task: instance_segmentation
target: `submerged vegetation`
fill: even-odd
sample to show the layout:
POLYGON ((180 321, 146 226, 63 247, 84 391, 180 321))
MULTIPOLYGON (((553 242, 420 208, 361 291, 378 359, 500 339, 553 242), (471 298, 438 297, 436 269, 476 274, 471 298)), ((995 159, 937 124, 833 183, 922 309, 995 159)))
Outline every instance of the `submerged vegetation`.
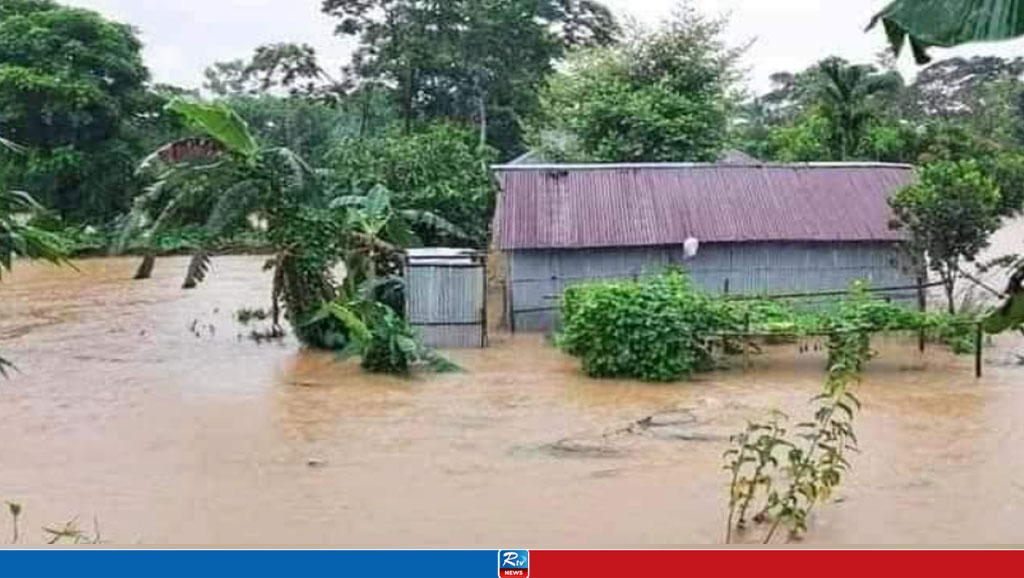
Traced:
POLYGON ((968 352, 974 347, 970 340, 971 330, 979 320, 942 313, 920 313, 907 306, 872 297, 863 284, 856 284, 848 298, 829 308, 801 310, 790 304, 768 299, 738 300, 714 297, 697 289, 684 272, 672 271, 665 274, 635 281, 578 285, 566 290, 563 308, 563 327, 557 339, 559 346, 569 354, 581 359, 584 371, 597 378, 635 378, 651 381, 675 381, 699 372, 715 369, 721 360, 715 354, 716 348, 727 352, 740 350, 736 343, 744 340, 773 337, 798 339, 826 337, 853 332, 867 334, 885 332, 921 332, 932 340, 943 342, 956 352, 968 352))

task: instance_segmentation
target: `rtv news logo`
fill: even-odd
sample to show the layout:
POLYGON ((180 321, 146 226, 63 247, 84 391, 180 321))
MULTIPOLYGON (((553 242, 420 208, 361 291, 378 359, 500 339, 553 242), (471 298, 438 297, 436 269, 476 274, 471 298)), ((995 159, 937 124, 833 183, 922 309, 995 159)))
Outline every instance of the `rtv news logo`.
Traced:
POLYGON ((499 578, 529 578, 529 550, 499 550, 498 573, 499 578))

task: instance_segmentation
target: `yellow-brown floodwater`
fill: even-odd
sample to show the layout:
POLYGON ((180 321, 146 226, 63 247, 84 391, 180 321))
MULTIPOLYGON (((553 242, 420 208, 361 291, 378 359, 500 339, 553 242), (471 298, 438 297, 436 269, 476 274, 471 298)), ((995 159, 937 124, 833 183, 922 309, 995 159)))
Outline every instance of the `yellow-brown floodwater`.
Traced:
MULTIPOLYGON (((403 379, 369 376, 327 354, 302 352, 294 342, 261 346, 238 336, 249 331, 232 320, 235 309, 266 304, 269 279, 261 271, 262 258, 217 258, 210 283, 193 292, 179 290, 184 259, 162 259, 152 281, 132 282, 132 260, 92 260, 78 263, 78 271, 19 263, 16 273, 0 284, 0 351, 22 371, 0 385, 0 499, 24 504, 23 529, 38 543, 40 526, 77 517, 85 529, 98 518, 104 539, 117 543, 495 547, 500 546, 664 546, 719 543, 723 534, 725 478, 720 459, 730 432, 775 406, 799 417, 822 382, 823 354, 783 348, 755 360, 753 369, 708 375, 695 383, 661 385, 589 380, 566 358, 536 336, 497 337, 489 350, 451 352, 466 374, 403 379), (650 415, 659 428, 628 428, 650 415)), ((1013 350, 1024 352, 1024 341, 1007 339, 989 352, 985 379, 974 380, 971 360, 935 351, 921 358, 912 344, 885 342, 859 393, 865 405, 857 426, 862 448, 838 503, 818 510, 807 542, 833 544, 1024 544, 1024 375, 1013 350)), ((2 520, 0 542, 10 527, 2 520)))

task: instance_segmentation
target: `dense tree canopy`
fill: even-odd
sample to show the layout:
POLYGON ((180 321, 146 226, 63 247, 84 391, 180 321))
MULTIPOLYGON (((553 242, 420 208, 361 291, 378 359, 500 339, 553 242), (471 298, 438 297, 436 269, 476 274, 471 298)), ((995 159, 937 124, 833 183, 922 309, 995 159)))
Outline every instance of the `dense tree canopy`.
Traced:
POLYGON ((612 162, 645 161, 716 161, 724 146, 729 114, 738 78, 737 63, 744 50, 728 47, 721 38, 728 21, 720 18, 706 18, 684 2, 669 21, 654 29, 635 26, 621 45, 593 49, 573 55, 563 72, 554 78, 544 96, 544 109, 538 123, 538 142, 547 146, 549 156, 567 159, 612 162))
POLYGON ((589 0, 452 0, 423 2, 410 0, 324 0, 322 11, 338 19, 337 34, 358 38, 360 46, 348 70, 358 83, 379 82, 396 87, 395 94, 409 131, 416 119, 449 118, 472 121, 480 127, 481 133, 507 157, 523 152, 519 120, 537 111, 537 92, 567 47, 606 45, 614 41, 618 28, 610 12, 602 4, 589 0))
POLYGON ((486 246, 496 190, 488 165, 496 159, 497 152, 487 147, 479 148, 475 135, 454 125, 439 124, 407 134, 394 130, 373 139, 340 139, 328 158, 329 178, 336 193, 346 195, 365 194, 377 185, 382 185, 391 191, 395 205, 402 209, 429 210, 458 225, 470 238, 454 238, 441 232, 421 228, 418 232, 425 243, 436 245, 472 243, 482 248, 486 246))
POLYGON ((106 214, 127 204, 136 149, 126 139, 128 124, 146 122, 142 115, 158 112, 160 104, 146 95, 148 72, 141 59, 141 44, 132 27, 107 21, 94 12, 62 6, 51 0, 5 0, 0 6, 0 132, 28 147, 28 154, 18 163, 7 162, 5 170, 14 173, 11 180, 32 190, 40 200, 66 215, 84 217, 106 214))

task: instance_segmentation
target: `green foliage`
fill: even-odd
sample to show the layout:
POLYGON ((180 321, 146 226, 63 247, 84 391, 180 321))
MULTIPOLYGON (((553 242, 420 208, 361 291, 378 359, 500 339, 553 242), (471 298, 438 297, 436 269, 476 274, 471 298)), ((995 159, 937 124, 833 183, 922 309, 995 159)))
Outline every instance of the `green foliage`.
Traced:
POLYGON ((812 420, 797 424, 792 430, 781 427, 779 412, 767 423, 750 423, 744 431, 732 438, 735 447, 725 452, 725 469, 731 473, 726 541, 731 543, 734 529, 746 532, 750 521, 769 527, 761 542, 769 545, 781 528, 788 528, 790 540, 798 539, 806 533, 811 513, 817 505, 829 500, 851 468, 847 455, 859 450, 853 422, 862 405, 849 388, 857 383, 865 365, 872 356, 868 332, 851 328, 856 326, 887 325, 893 323, 878 316, 878 309, 865 309, 862 299, 854 308, 844 307, 829 339, 829 368, 823 392, 811 399, 815 409, 812 420), (747 518, 751 507, 757 512, 751 521, 747 518))
POLYGON ((327 159, 330 170, 327 178, 334 196, 362 195, 381 184, 391 192, 391 198, 396 210, 428 211, 450 223, 457 223, 464 235, 453 235, 445 229, 414 222, 414 228, 420 240, 428 245, 465 244, 467 235, 471 243, 478 247, 486 246, 491 218, 494 209, 496 189, 489 167, 496 158, 496 153, 490 149, 480 150, 472 133, 450 124, 436 124, 408 135, 392 131, 381 137, 368 139, 345 138, 339 141, 327 159))
POLYGON ((724 146, 728 116, 737 77, 737 62, 744 50, 728 48, 722 39, 727 23, 726 19, 710 19, 699 14, 688 4, 683 4, 670 20, 655 30, 636 28, 624 44, 574 54, 562 73, 553 78, 543 97, 543 112, 535 128, 537 141, 543 133, 561 134, 559 147, 548 151, 548 155, 567 160, 608 162, 717 161, 724 146))
POLYGON ((824 60, 818 64, 820 79, 816 101, 824 117, 828 120, 831 128, 830 145, 837 160, 849 160, 863 140, 867 129, 879 113, 878 96, 895 93, 903 88, 903 82, 898 73, 880 73, 872 66, 852 65, 841 59, 833 57, 824 60))
POLYGON ((565 352, 581 359, 584 371, 595 378, 636 378, 649 381, 673 382, 697 372, 714 370, 719 364, 712 345, 723 340, 729 353, 734 340, 745 339, 744 334, 798 338, 830 336, 830 349, 849 343, 846 335, 860 335, 858 345, 865 356, 871 356, 867 335, 880 332, 924 332, 926 337, 945 344, 956 353, 973 352, 972 332, 977 320, 943 313, 920 313, 904 305, 872 297, 863 284, 855 284, 847 298, 828 308, 801 310, 788 303, 769 299, 735 300, 710 296, 696 289, 684 273, 673 271, 666 274, 636 281, 579 285, 568 288, 563 298, 563 328, 556 341, 565 352))
POLYGON ((204 134, 218 143, 226 149, 247 159, 253 158, 259 150, 259 146, 244 120, 232 108, 221 102, 205 103, 199 101, 176 98, 168 103, 167 110, 179 114, 193 130, 204 134))
POLYGON ((66 254, 63 241, 57 234, 22 223, 25 219, 36 213, 42 212, 43 208, 30 196, 25 192, 5 190, 0 183, 0 280, 5 271, 10 271, 15 257, 42 259, 58 265, 65 261, 66 254))
MULTIPOLYGON (((11 271, 15 258, 33 258, 46 260, 54 264, 66 264, 65 242, 60 236, 32 225, 31 220, 46 211, 26 192, 7 190, 4 182, 0 181, 0 282, 4 273, 11 271)), ((22 147, 4 139, 0 139, 0 152, 6 150, 18 153, 23 151, 22 147)), ((0 356, 0 378, 5 378, 14 367, 12 363, 0 356)))
POLYGON ((595 0, 450 0, 443 2, 425 3, 408 0, 324 0, 323 12, 338 19, 337 34, 357 38, 359 46, 349 67, 364 85, 389 86, 408 129, 419 119, 457 119, 479 125, 488 142, 500 150, 503 158, 512 158, 523 152, 519 127, 521 120, 536 112, 538 91, 568 47, 611 44, 619 31, 611 12, 595 0))
POLYGON ((958 162, 941 162, 926 166, 921 172, 921 183, 903 189, 890 202, 897 220, 893 225, 909 232, 914 249, 928 256, 930 266, 944 280, 950 312, 955 312, 955 286, 962 261, 973 262, 981 251, 988 246, 990 235, 1000 227, 999 211, 1001 200, 999 189, 995 182, 983 173, 978 164, 972 161, 958 162))
POLYGON ((24 146, 29 152, 22 157, 0 160, 0 170, 8 174, 16 185, 33 191, 44 204, 71 218, 103 218, 124 207, 134 187, 133 172, 136 149, 132 127, 146 123, 139 119, 159 110, 144 90, 149 74, 142 61, 140 41, 131 27, 107 21, 93 11, 64 6, 49 0, 5 0, 0 10, 0 112, 0 133, 24 146))
POLYGON ((894 52, 898 55, 907 42, 910 46, 918 63, 924 64, 930 61, 926 50, 932 46, 951 47, 974 42, 1004 40, 1024 36, 1024 24, 1020 17, 1020 6, 1009 0, 943 0, 939 2, 923 0, 896 0, 888 5, 872 19, 871 28, 881 22, 894 52))
POLYGON ((990 333, 997 334, 1012 330, 1020 330, 1024 333, 1024 259, 1015 258, 1011 266, 1013 272, 1006 292, 1008 296, 1006 303, 1000 308, 990 314, 985 321, 985 330, 990 333))
POLYGON ((416 366, 424 365, 438 372, 460 371, 458 367, 443 357, 420 344, 411 325, 387 305, 376 301, 361 300, 346 303, 334 302, 324 304, 320 312, 311 322, 318 323, 326 319, 334 319, 348 330, 352 343, 345 353, 360 355, 363 369, 373 373, 409 375, 416 366))
POLYGON ((649 381, 671 382, 699 371, 706 371, 714 368, 710 336, 718 332, 737 329, 741 322, 728 305, 696 290, 687 276, 678 272, 639 281, 575 286, 568 289, 564 297, 564 325, 557 344, 566 352, 582 359, 584 371, 596 378, 637 378, 649 381))

